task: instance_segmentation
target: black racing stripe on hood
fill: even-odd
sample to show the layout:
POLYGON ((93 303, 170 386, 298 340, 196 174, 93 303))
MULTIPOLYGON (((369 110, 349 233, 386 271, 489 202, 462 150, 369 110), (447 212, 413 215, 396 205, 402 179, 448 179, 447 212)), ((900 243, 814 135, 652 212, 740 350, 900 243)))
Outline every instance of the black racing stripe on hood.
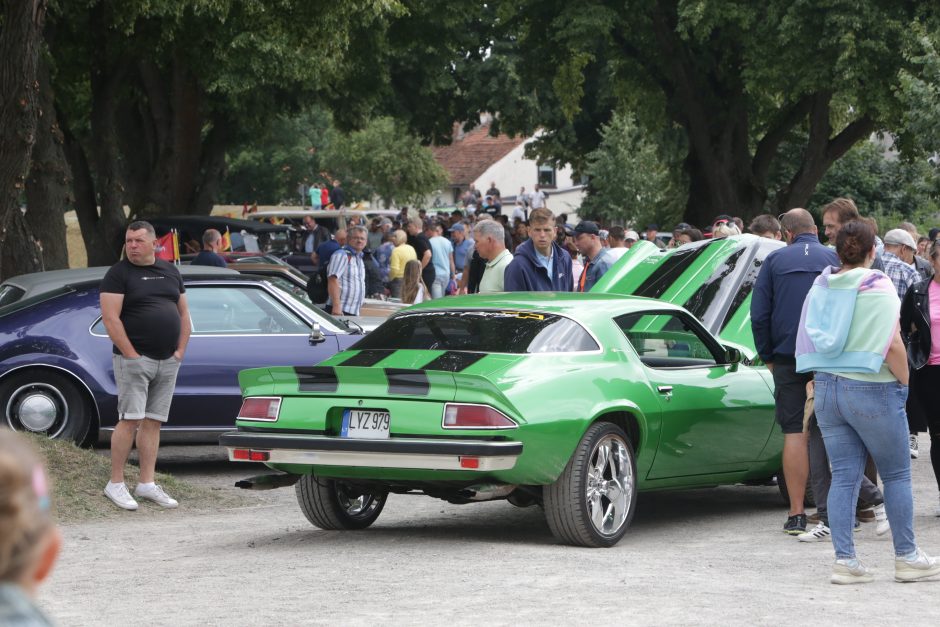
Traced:
POLYGON ((338 365, 347 366, 369 367, 374 365, 395 351, 388 349, 377 349, 375 350, 364 350, 344 361, 338 365))
POLYGON ((293 367, 298 380, 299 391, 304 392, 336 392, 338 388, 338 379, 334 368, 330 366, 315 366, 311 367, 293 367))
POLYGON ((485 357, 486 353, 463 352, 457 351, 448 351, 423 366, 424 370, 436 370, 454 372, 460 372, 485 357))
POLYGON ((418 396, 426 396, 429 394, 430 384, 426 373, 422 370, 389 368, 384 369, 388 382, 388 393, 418 396))

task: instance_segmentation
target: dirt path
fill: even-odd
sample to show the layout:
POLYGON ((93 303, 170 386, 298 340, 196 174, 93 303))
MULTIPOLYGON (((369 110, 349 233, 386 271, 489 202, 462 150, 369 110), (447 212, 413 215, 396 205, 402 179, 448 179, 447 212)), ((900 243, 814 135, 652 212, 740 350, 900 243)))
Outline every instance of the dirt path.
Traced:
MULTIPOLYGON (((641 495, 637 517, 629 534, 615 549, 589 550, 556 545, 538 508, 518 509, 505 502, 455 506, 423 497, 393 495, 378 522, 365 532, 324 532, 310 526, 296 505, 291 488, 248 494, 257 506, 214 512, 146 511, 112 520, 66 527, 65 551, 52 579, 41 591, 43 605, 61 625, 184 625, 419 624, 650 624, 755 625, 793 621, 840 625, 874 623, 933 625, 940 623, 939 581, 908 585, 894 584, 891 537, 877 538, 869 524, 857 536, 860 557, 877 570, 877 581, 866 586, 830 586, 831 543, 802 544, 778 531, 785 515, 775 488, 735 488, 641 495)), ((219 463, 216 451, 164 454, 164 469, 190 479, 224 486, 253 472, 254 466, 219 463)), ((938 500, 925 446, 914 465, 917 539, 926 550, 940 555, 940 520, 932 515, 938 500)))

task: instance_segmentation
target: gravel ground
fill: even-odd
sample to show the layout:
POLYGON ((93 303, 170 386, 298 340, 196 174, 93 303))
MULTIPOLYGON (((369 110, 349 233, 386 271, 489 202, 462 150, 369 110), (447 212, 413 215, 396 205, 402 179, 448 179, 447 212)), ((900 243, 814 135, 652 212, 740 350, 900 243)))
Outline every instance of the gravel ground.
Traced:
MULTIPOLYGON (((789 622, 855 626, 866 623, 936 625, 940 620, 940 579, 908 586, 893 582, 893 552, 889 535, 879 539, 869 523, 856 535, 860 557, 877 572, 874 584, 835 587, 827 582, 832 560, 832 543, 804 544, 779 532, 786 514, 775 487, 728 487, 715 489, 641 495, 632 529, 620 544, 610 549, 579 549, 556 544, 538 507, 519 509, 504 501, 458 506, 424 497, 392 495, 376 525, 363 532, 325 532, 311 526, 299 510, 291 488, 247 493, 249 506, 212 512, 187 510, 139 512, 109 520, 64 527, 65 548, 52 578, 41 590, 40 603, 61 625, 126 625, 487 624, 502 625, 539 624, 774 625, 789 622)), ((262 466, 227 463, 216 447, 176 447, 161 451, 161 469, 187 479, 233 490, 234 480, 262 472, 262 466)), ((914 461, 915 526, 920 546, 940 555, 940 519, 932 516, 938 500, 924 436, 920 459, 914 461)))

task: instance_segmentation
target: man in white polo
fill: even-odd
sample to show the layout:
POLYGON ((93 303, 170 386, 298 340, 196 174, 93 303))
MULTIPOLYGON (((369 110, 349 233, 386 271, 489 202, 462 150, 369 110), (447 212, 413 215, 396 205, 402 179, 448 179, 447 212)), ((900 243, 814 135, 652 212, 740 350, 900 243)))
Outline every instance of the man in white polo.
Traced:
POLYGON ((513 259, 513 255, 506 249, 504 229, 499 222, 492 220, 486 220, 477 223, 474 227, 474 236, 476 249, 480 256, 487 261, 479 287, 479 293, 504 292, 504 277, 505 269, 513 259))

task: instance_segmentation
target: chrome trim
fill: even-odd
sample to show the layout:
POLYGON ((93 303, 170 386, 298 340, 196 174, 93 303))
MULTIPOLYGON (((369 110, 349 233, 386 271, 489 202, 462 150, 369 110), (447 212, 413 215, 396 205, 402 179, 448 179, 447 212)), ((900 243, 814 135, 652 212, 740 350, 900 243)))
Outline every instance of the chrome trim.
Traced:
POLYGON ((435 455, 332 451, 319 451, 284 449, 268 449, 244 447, 227 447, 230 461, 251 461, 234 458, 234 449, 268 452, 270 456, 266 463, 300 464, 309 465, 390 468, 440 470, 458 470, 470 472, 484 472, 513 469, 518 456, 467 456, 478 460, 480 466, 470 469, 461 467, 459 455, 435 455))
POLYGON ((63 367, 55 365, 42 363, 34 363, 15 367, 0 375, 0 382, 13 372, 27 368, 49 368, 61 371, 65 373, 73 379, 81 383, 82 387, 87 391, 92 403, 100 430, 101 416, 97 401, 94 394, 85 381, 73 372, 63 367))
POLYGON ((441 425, 442 429, 453 430, 496 430, 517 429, 519 425, 517 422, 503 412, 491 405, 479 403, 446 402, 444 406, 442 414, 441 425), (499 427, 487 426, 474 427, 456 426, 450 426, 443 424, 446 417, 447 409, 449 405, 477 406, 480 407, 486 407, 498 412, 513 424, 512 426, 503 426, 499 427))

